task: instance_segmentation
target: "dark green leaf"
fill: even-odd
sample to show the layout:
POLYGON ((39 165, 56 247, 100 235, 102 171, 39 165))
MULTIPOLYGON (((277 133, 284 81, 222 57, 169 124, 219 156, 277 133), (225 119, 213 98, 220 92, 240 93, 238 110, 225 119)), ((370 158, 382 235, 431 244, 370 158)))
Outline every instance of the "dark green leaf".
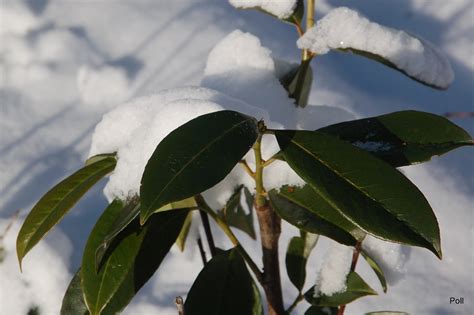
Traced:
POLYGON ((182 210, 160 213, 149 220, 146 225, 142 226, 135 220, 119 233, 104 256, 100 270, 96 273, 95 260, 96 250, 121 214, 124 204, 116 199, 104 212, 96 224, 87 242, 82 262, 81 274, 85 300, 91 315, 106 314, 114 314, 121 311, 125 307, 140 288, 144 285, 157 269, 175 241, 182 227, 188 211, 182 210))
POLYGON ((186 314, 192 315, 196 314, 217 315, 240 315, 244 314, 253 315, 264 315, 259 292, 246 266, 244 261, 235 248, 224 252, 220 252, 209 261, 200 273, 189 291, 185 304, 186 314))
POLYGON ((322 128, 317 130, 337 137, 371 153, 395 167, 404 166, 429 161, 434 155, 441 155, 459 147, 467 145, 474 145, 472 138, 468 133, 447 119, 430 113, 415 111, 400 111, 384 115, 356 120, 339 123, 322 128))
POLYGON ((295 103, 297 106, 304 107, 307 105, 312 83, 313 78, 313 74, 312 69, 310 63, 311 60, 307 60, 302 62, 300 66, 292 71, 290 71, 287 75, 280 79, 280 81, 284 88, 288 91, 289 97, 295 99, 295 103))
POLYGON ((192 222, 193 213, 190 211, 186 217, 185 221, 176 241, 176 245, 177 245, 181 252, 183 252, 185 248, 185 244, 189 233, 192 222))
POLYGON ((398 171, 386 163, 366 152, 334 137, 317 131, 276 131, 277 140, 288 164, 329 204, 366 232, 382 239, 418 246, 425 247, 441 258, 441 253, 439 229, 436 218, 429 204, 417 187, 398 171))
POLYGON ((103 240, 96 250, 96 254, 95 261, 96 271, 98 271, 100 266, 101 266, 102 260, 105 254, 115 238, 128 226, 136 219, 139 213, 140 208, 139 197, 130 200, 125 204, 119 214, 116 218, 112 224, 103 240))
POLYGON ((365 233, 348 220, 321 197, 310 186, 306 185, 302 187, 283 186, 279 191, 275 190, 271 190, 268 194, 273 208, 281 218, 302 230, 310 233, 323 235, 343 244, 353 246, 355 245, 358 239, 362 239, 365 233))
POLYGON ((235 189, 234 193, 229 199, 224 210, 224 218, 228 225, 232 226, 244 232, 249 235, 252 239, 256 239, 253 217, 253 202, 254 198, 250 191, 245 186, 241 185, 235 189), (242 193, 243 191, 246 203, 249 213, 246 213, 246 211, 243 207, 241 200, 242 193))
POLYGON ((286 269, 290 280, 293 284, 298 290, 300 293, 303 288, 305 282, 306 274, 306 263, 309 256, 312 250, 316 244, 318 239, 318 235, 303 232, 301 237, 294 237, 291 239, 287 250, 285 262, 286 262, 286 269))
POLYGON ((324 307, 310 306, 312 307, 308 308, 304 314, 305 315, 337 315, 338 311, 338 308, 336 307, 332 308, 328 307, 324 307))
POLYGON ((347 278, 346 285, 346 290, 340 293, 336 293, 330 296, 322 295, 318 297, 314 297, 314 287, 309 290, 305 295, 307 301, 314 306, 318 306, 335 307, 342 305, 348 304, 353 301, 364 296, 371 295, 378 295, 358 274, 354 272, 350 272, 347 278))
POLYGON ((87 315, 89 314, 88 310, 84 301, 83 292, 81 284, 81 273, 80 268, 75 274, 70 283, 63 298, 62 305, 60 313, 62 315, 87 315))
POLYGON ((44 195, 33 208, 25 220, 17 238, 17 254, 20 265, 24 257, 63 217, 89 189, 103 177, 114 169, 116 164, 116 159, 112 157, 105 157, 84 167, 59 183, 44 195))
POLYGON ((361 253, 364 258, 375 273, 381 284, 383 289, 383 292, 386 293, 388 288, 384 273, 382 269, 379 265, 366 251, 362 250, 361 253))
POLYGON ((157 209, 169 203, 191 197, 207 189, 212 187, 223 179, 250 149, 256 140, 259 132, 257 119, 232 111, 225 110, 204 115, 190 121, 171 132, 157 147, 147 164, 142 178, 140 194, 142 206, 140 218, 143 224, 157 209))
MULTIPOLYGON (((116 219, 107 235, 103 241, 97 249, 96 254, 96 266, 98 270, 98 268, 102 260, 103 256, 111 244, 115 237, 133 221, 138 215, 140 211, 140 207, 139 198, 137 197, 127 201, 127 205, 122 209, 120 216, 116 219)), ((173 209, 185 209, 195 207, 196 205, 194 198, 189 198, 184 200, 168 204, 160 208, 159 210, 165 211, 173 209)))

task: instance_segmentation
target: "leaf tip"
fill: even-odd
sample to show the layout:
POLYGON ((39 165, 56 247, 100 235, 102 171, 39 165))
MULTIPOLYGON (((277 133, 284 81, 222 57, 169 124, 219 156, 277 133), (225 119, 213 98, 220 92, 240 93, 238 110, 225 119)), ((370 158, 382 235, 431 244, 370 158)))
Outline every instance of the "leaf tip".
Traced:
POLYGON ((22 263, 23 257, 18 251, 17 249, 17 255, 19 266, 19 267, 21 274, 23 270, 22 269, 22 263))
POLYGON ((26 254, 24 251, 23 247, 21 245, 20 238, 20 234, 17 239, 16 247, 17 257, 19 265, 20 272, 22 272, 22 263, 23 259, 26 254))
POLYGON ((141 226, 143 226, 145 224, 149 217, 150 216, 142 212, 140 214, 140 219, 139 221, 141 226))

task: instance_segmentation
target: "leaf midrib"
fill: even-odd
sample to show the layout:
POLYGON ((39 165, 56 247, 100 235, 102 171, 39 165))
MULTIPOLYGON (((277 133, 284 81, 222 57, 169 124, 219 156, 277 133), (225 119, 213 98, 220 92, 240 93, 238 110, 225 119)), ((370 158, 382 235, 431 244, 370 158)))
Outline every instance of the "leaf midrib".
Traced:
MULTIPOLYGON (((36 236, 38 231, 48 226, 47 222, 49 222, 49 220, 57 210, 64 204, 65 200, 69 198, 72 193, 89 184, 92 179, 100 173, 106 170, 112 166, 112 172, 114 165, 107 164, 100 168, 95 172, 86 177, 86 179, 82 181, 78 184, 74 186, 74 188, 69 189, 65 196, 62 198, 60 200, 49 214, 44 218, 38 226, 37 224, 36 232, 31 233, 27 234, 29 236, 27 244, 24 249, 24 253, 31 249, 30 245, 30 241, 36 236)), ((61 219, 66 213, 65 211, 59 219, 61 219)), ((103 160, 96 162, 99 163, 105 160, 103 160)), ((50 229, 48 228, 46 232, 50 229)), ((53 200, 55 199, 50 199, 53 200)))
MULTIPOLYGON (((387 212, 398 221, 402 223, 407 226, 414 231, 432 246, 431 242, 427 239, 425 235, 416 229, 412 228, 414 227, 406 221, 401 219, 386 208, 383 202, 379 202, 366 193, 365 191, 361 189, 354 183, 340 174, 337 170, 333 170, 327 163, 320 159, 316 156, 310 151, 303 146, 296 142, 290 138, 290 141, 309 155, 316 159, 328 169, 353 187, 359 191, 363 193, 363 195, 377 204, 381 205, 383 209, 387 209, 386 213, 387 212)), ((320 191, 318 188, 314 187, 314 185, 310 185, 313 189, 317 191, 328 203, 334 207, 350 221, 354 223, 355 225, 360 227, 360 225, 355 222, 350 218, 338 207, 331 201, 326 198, 320 191)))
POLYGON ((220 135, 210 142, 188 161, 168 182, 159 193, 153 200, 148 207, 146 211, 148 215, 148 213, 155 203, 167 189, 186 168, 205 151, 230 132, 239 126, 252 120, 253 118, 250 117, 238 123, 233 125, 231 128, 227 129, 224 133, 220 135))

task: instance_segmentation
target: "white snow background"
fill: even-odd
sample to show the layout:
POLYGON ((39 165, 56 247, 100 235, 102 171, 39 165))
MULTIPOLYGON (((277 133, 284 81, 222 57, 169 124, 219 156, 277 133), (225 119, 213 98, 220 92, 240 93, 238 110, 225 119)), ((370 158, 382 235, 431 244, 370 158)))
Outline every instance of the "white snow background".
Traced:
MULTIPOLYGON (((0 315, 23 315, 32 306, 38 306, 42 314, 58 314, 63 294, 73 273, 78 267, 87 236, 107 202, 102 192, 105 181, 89 192, 54 231, 25 258, 24 273, 20 274, 13 245, 21 222, 32 206, 51 186, 80 167, 88 154, 93 130, 105 112, 131 98, 152 94, 164 89, 199 84, 203 76, 208 54, 219 41, 236 29, 256 35, 272 52, 272 57, 297 62, 299 58, 294 28, 269 16, 249 10, 237 10, 224 0, 165 1, 161 0, 72 1, 62 0, 2 0, 0 10, 0 234, 15 210, 22 209, 20 219, 3 239, 7 257, 0 265, 0 315)), ((359 11, 374 22, 416 34, 438 46, 450 59, 456 78, 447 92, 436 91, 414 82, 395 71, 360 57, 333 53, 318 57, 312 62, 315 76, 309 104, 326 106, 306 108, 307 113, 316 116, 319 124, 351 119, 351 113, 364 117, 405 109, 415 109, 441 114, 448 111, 473 111, 474 84, 474 2, 467 0, 414 0, 344 1, 317 1, 317 19, 333 7, 348 6, 359 11), (327 105, 347 110, 330 109, 327 105)), ((361 258, 358 271, 380 295, 376 297, 363 298, 347 306, 346 315, 378 310, 398 310, 416 314, 472 314, 474 298, 473 225, 474 167, 471 148, 462 148, 425 164, 405 168, 407 175, 418 185, 433 206, 440 224, 444 259, 440 261, 427 251, 419 248, 400 250, 391 244, 383 251, 372 241, 368 246, 375 247, 389 269, 389 293, 384 294, 374 275, 361 258), (450 296, 465 298, 465 305, 449 305, 450 296)), ((183 255, 176 248, 170 253, 157 274, 140 292, 124 313, 133 315, 176 314, 173 302, 175 295, 185 295, 202 265, 195 247, 188 247, 183 255)), ((309 262, 307 287, 313 285, 331 241, 321 238, 309 262)), ((296 294, 282 265, 285 300, 289 304, 296 294)), ((252 256, 258 257, 261 249, 245 235, 238 233, 252 256)), ((281 247, 282 262, 289 238, 297 231, 285 224, 281 247)), ((455 122, 474 135, 473 120, 457 118, 455 122)), ((227 247, 231 244, 214 228, 218 245, 227 247)), ((297 313, 303 314, 306 307, 299 307, 297 313)))

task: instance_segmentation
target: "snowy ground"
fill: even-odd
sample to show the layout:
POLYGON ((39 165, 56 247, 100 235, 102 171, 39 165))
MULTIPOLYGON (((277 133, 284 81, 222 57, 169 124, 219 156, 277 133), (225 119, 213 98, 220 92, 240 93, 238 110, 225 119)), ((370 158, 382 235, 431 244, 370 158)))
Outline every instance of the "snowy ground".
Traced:
MULTIPOLYGON (((34 202, 56 182, 79 167, 88 153, 93 129, 106 111, 127 99, 156 92, 165 88, 200 84, 208 53, 217 42, 236 28, 258 36, 264 45, 272 50, 275 57, 296 61, 300 58, 295 42, 296 31, 290 26, 280 23, 271 17, 250 11, 237 11, 223 0, 159 1, 154 0, 80 1, 54 0, 2 0, 0 16, 0 175, 0 234, 11 215, 20 208, 22 219, 34 202)), ((364 116, 411 108, 441 114, 448 111, 472 111, 474 106, 474 2, 467 0, 344 1, 317 1, 318 18, 330 8, 345 5, 358 10, 373 20, 385 25, 415 33, 441 47, 452 63, 456 78, 448 92, 435 91, 407 79, 398 73, 359 57, 334 53, 316 58, 313 63, 315 77, 310 104, 336 106, 364 116)), ((442 233, 443 261, 439 261, 424 249, 412 249, 402 277, 395 273, 387 294, 383 294, 374 275, 361 262, 359 270, 381 296, 362 299, 347 307, 346 314, 357 314, 378 310, 401 310, 416 314, 472 314, 474 299, 473 257, 474 221, 472 210, 474 191, 474 168, 471 148, 463 148, 426 164, 406 169, 407 174, 427 196, 438 217, 442 233), (449 305, 450 296, 465 298, 465 305, 449 305)), ((65 288, 79 264, 85 239, 106 203, 102 185, 91 191, 42 244, 26 257, 23 275, 19 273, 14 250, 14 243, 20 222, 16 223, 4 239, 6 258, 0 265, 0 314, 24 315, 29 307, 38 305, 43 314, 57 314, 65 288)), ((174 250, 156 275, 125 312, 134 315, 157 314, 174 314, 173 297, 185 294, 201 266, 197 253, 189 248, 183 255, 174 250)), ((318 255, 324 253, 329 241, 322 240, 310 261, 308 286, 313 283, 319 266, 318 255)), ((296 293, 285 276, 284 291, 288 304, 296 293)), ((474 135, 474 123, 467 118, 454 121, 474 135)), ((241 234, 251 254, 258 255, 258 246, 241 234)), ((282 253, 295 230, 288 228, 282 238, 282 253)), ((218 243, 227 246, 226 239, 220 235, 218 243)), ((317 115, 319 108, 310 108, 317 115)))

